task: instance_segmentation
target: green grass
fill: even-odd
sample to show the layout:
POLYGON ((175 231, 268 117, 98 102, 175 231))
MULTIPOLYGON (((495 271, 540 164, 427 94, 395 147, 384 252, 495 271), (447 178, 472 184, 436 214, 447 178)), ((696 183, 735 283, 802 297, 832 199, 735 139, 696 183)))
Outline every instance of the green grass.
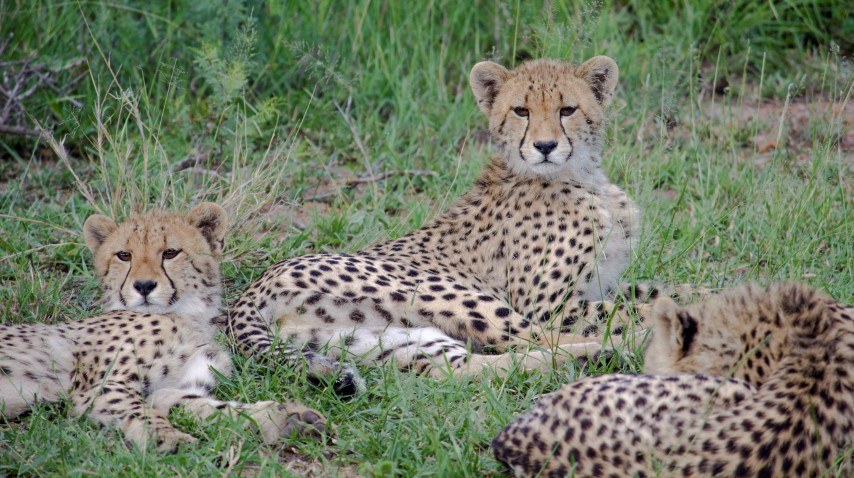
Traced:
MULTIPOLYGON (((22 102, 27 112, 11 116, 17 126, 45 125, 64 141, 67 156, 57 156, 49 143, 0 134, 0 323, 65 321, 96 313, 98 289, 79 230, 87 215, 99 211, 116 216, 154 206, 183 209, 204 199, 223 202, 234 220, 223 268, 230 301, 272 261, 316 251, 350 251, 418 228, 468 187, 492 151, 482 140, 487 123, 476 109, 466 80, 472 64, 487 57, 510 66, 527 57, 551 56, 578 62, 598 53, 613 56, 622 70, 604 160, 612 180, 626 189, 645 211, 645 229, 626 279, 722 287, 746 281, 805 280, 846 303, 854 303, 854 223, 851 144, 839 140, 850 134, 854 27, 846 1, 731 2, 669 2, 607 1, 597 4, 521 2, 398 2, 394 1, 240 2, 61 2, 0 0, 0 41, 12 35, 0 61, 28 59, 55 69, 56 88, 41 87, 22 102), (434 171, 435 175, 398 174, 381 181, 344 187, 347 178, 406 170, 434 171), (175 172, 173 166, 188 157, 196 167, 175 172)), ((202 439, 190 449, 171 456, 128 449, 118 433, 69 416, 68 403, 41 406, 22 420, 0 423, 0 475, 174 475, 324 473, 333 476, 496 476, 502 471, 488 451, 489 438, 539 396, 583 375, 640 369, 635 360, 569 366, 548 374, 516 374, 505 380, 430 380, 384 368, 362 368, 370 389, 362 397, 340 401, 328 387, 309 386, 297 370, 271 369, 236 356, 236 373, 216 390, 221 398, 298 400, 323 411, 338 429, 332 444, 298 442, 294 449, 266 447, 251 433, 229 423, 198 423, 177 412, 175 422, 202 439)))

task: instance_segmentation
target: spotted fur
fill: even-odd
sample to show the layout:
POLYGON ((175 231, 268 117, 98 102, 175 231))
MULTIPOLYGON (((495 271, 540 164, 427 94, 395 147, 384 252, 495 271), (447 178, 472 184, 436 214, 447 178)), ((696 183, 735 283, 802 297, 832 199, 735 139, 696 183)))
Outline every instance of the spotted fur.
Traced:
POLYGON ((319 434, 325 430, 325 420, 319 413, 297 404, 283 404, 269 401, 256 403, 222 402, 210 396, 216 380, 212 369, 228 376, 232 367, 229 354, 214 343, 215 321, 220 312, 222 287, 219 269, 226 226, 225 211, 214 203, 202 203, 185 216, 157 212, 136 216, 118 225, 102 214, 89 217, 84 226, 84 239, 94 255, 95 269, 103 290, 104 314, 60 325, 28 324, 0 325, 0 416, 13 419, 37 402, 70 398, 76 415, 85 415, 95 421, 120 428, 128 439, 143 447, 152 438, 162 450, 195 440, 172 426, 167 417, 171 408, 180 405, 202 418, 221 413, 234 418, 245 414, 268 443, 296 433, 319 434))
POLYGON ((547 368, 569 357, 599 351, 607 324, 611 324, 613 344, 620 343, 623 328, 634 323, 626 306, 605 300, 618 288, 617 281, 626 266, 638 230, 639 212, 626 193, 608 180, 600 165, 605 126, 605 109, 612 98, 618 75, 617 65, 608 57, 596 57, 577 67, 551 60, 530 61, 510 71, 492 62, 477 63, 471 71, 471 84, 480 109, 489 117, 491 134, 500 151, 485 168, 469 193, 425 226, 401 238, 376 245, 354 254, 316 254, 284 260, 268 268, 239 298, 229 314, 229 328, 237 343, 249 354, 269 351, 286 363, 305 357, 310 372, 321 375, 338 367, 336 360, 346 355, 364 362, 395 361, 399 367, 435 375, 476 373, 487 367, 503 372, 519 366, 531 369, 547 368), (533 345, 552 350, 509 352, 512 347, 533 345))
POLYGON ((532 410, 513 421, 491 443, 496 456, 519 476, 563 477, 650 476, 729 476, 750 477, 851 476, 854 440, 854 307, 842 305, 808 286, 788 283, 767 287, 745 286, 700 303, 681 308, 665 298, 655 305, 652 337, 646 352, 645 375, 608 375, 582 379, 544 397, 532 410))

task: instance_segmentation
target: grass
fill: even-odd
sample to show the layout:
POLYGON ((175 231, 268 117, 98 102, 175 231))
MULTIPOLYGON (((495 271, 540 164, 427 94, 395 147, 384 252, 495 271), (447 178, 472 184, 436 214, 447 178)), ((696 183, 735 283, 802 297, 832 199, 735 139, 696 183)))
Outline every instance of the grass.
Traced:
MULTIPOLYGON (((605 152, 607 172, 644 208, 646 225, 626 279, 723 287, 745 281, 804 280, 846 303, 854 303, 851 118, 853 27, 849 9, 843 1, 735 2, 669 2, 607 1, 597 4, 521 2, 423 2, 413 5, 393 1, 241 2, 61 2, 0 0, 0 41, 13 35, 0 61, 31 60, 51 68, 56 88, 42 86, 22 102, 26 112, 9 116, 15 125, 45 125, 64 141, 65 156, 30 138, 0 134, 0 323, 60 322, 96 313, 98 289, 80 231, 86 216, 97 211, 117 216, 153 206, 183 209, 204 199, 223 202, 234 220, 223 269, 230 301, 272 261, 315 251, 355 251, 374 241, 399 236, 420 226, 467 188, 492 150, 484 141, 485 121, 475 107, 466 81, 469 68, 485 57, 511 66, 528 57, 551 56, 579 62, 596 53, 615 57, 622 71, 605 152), (398 174, 379 181, 348 185, 349 178, 409 170, 434 171, 435 175, 398 174)), ((297 370, 271 369, 237 356, 235 373, 215 393, 244 400, 293 398, 323 411, 337 427, 338 439, 328 445, 305 441, 288 448, 266 447, 253 434, 228 423, 198 423, 176 412, 175 422, 202 439, 193 448, 170 456, 126 448, 118 433, 69 416, 68 403, 45 405, 19 421, 0 422, 0 475, 307 474, 383 476, 500 476, 503 471, 487 450, 490 437, 540 395, 584 375, 640 369, 633 359, 567 366, 547 374, 516 374, 505 380, 428 380, 386 368, 364 367, 370 390, 361 397, 342 401, 327 387, 309 386, 297 370)))

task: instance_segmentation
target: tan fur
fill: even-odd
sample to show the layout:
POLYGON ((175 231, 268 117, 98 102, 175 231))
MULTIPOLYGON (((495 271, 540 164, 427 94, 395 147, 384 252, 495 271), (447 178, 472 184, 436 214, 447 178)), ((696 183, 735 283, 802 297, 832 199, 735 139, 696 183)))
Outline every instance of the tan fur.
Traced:
POLYGON ((646 351, 646 372, 665 375, 608 375, 582 379, 544 397, 540 403, 505 428, 492 442, 496 457, 520 476, 632 476, 748 476, 752 477, 819 476, 829 470, 832 476, 851 476, 854 437, 854 308, 839 304, 816 290, 797 284, 780 284, 767 287, 743 286, 704 302, 681 308, 665 298, 655 306, 652 339, 646 351))
POLYGON ((150 437, 164 450, 194 439, 173 427, 167 418, 170 409, 180 404, 202 418, 221 413, 234 418, 247 415, 266 441, 272 442, 296 432, 319 434, 326 428, 321 414, 297 404, 221 402, 209 395, 216 383, 212 368, 227 376, 231 370, 230 356, 212 341, 216 332, 215 320, 220 311, 222 287, 219 268, 226 228, 225 210, 213 203, 202 203, 185 216, 157 212, 136 216, 120 224, 103 215, 92 215, 84 225, 84 239, 94 255, 95 269, 103 290, 104 314, 75 322, 56 325, 0 325, 0 413, 7 418, 16 417, 38 401, 54 401, 67 396, 74 403, 74 413, 121 429, 127 438, 143 447, 150 437))
MULTIPOLYGON (((608 57, 598 56, 589 60, 577 69, 568 64, 555 61, 543 60, 525 63, 511 72, 492 62, 482 62, 474 66, 470 75, 472 87, 480 108, 490 118, 490 130, 499 147, 506 151, 504 159, 509 169, 520 176, 554 179, 563 182, 577 182, 590 185, 604 185, 609 184, 600 168, 602 139, 601 128, 604 118, 604 108, 611 102, 619 74, 617 64, 608 57), (552 140, 556 143, 553 150, 545 155, 535 146, 552 140), (527 110, 527 117, 516 114, 516 108, 527 110), (575 109, 567 116, 562 116, 562 108, 575 109)), ((637 213, 631 205, 625 213, 637 213)))
MULTIPOLYGON (((626 306, 607 301, 619 288, 618 279, 626 266, 639 226, 639 211, 625 193, 608 180, 600 165, 606 105, 611 101, 619 72, 614 61, 605 57, 595 57, 579 67, 551 60, 533 60, 510 71, 492 62, 477 63, 471 71, 471 86, 481 110, 489 117, 490 131, 499 151, 467 193, 425 226, 399 239, 384 242, 354 254, 320 254, 288 259, 270 267, 239 298, 229 314, 229 329, 246 353, 273 351, 281 360, 308 359, 309 372, 320 375, 338 370, 336 359, 348 356, 364 362, 396 361, 399 367, 441 376, 448 373, 468 375, 490 367, 504 373, 517 367, 542 370, 571 357, 599 351, 607 324, 612 324, 612 344, 620 344, 622 328, 635 324, 626 306), (527 353, 530 344, 555 347, 557 352, 527 353), (509 350, 521 345, 518 354, 509 350)), ((344 382, 359 382, 351 370, 346 370, 344 382)))

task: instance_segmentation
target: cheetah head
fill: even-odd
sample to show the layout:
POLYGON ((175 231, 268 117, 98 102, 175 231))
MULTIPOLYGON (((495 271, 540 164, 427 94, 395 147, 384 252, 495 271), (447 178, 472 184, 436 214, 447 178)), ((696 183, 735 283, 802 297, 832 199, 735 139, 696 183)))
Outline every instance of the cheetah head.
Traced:
POLYGON ((765 287, 754 285, 741 286, 699 303, 679 306, 668 298, 657 299, 652 312, 652 334, 645 352, 645 372, 655 374, 688 373, 702 373, 739 378, 759 386, 782 367, 783 362, 801 364, 796 368, 824 367, 827 363, 839 361, 851 363, 853 348, 835 347, 843 341, 838 337, 854 337, 854 320, 834 320, 833 308, 845 309, 815 289, 797 283, 782 283, 765 287), (830 356, 846 353, 850 356, 843 358, 830 356))
POLYGON ((103 304, 106 310, 126 310, 149 313, 170 313, 194 318, 211 319, 218 315, 221 304, 221 280, 219 268, 223 250, 227 219, 225 211, 218 205, 211 203, 201 203, 185 215, 155 212, 134 216, 119 224, 104 215, 96 214, 89 217, 84 224, 84 236, 86 244, 93 254, 96 272, 103 289, 103 304))
POLYGON ((508 167, 517 175, 590 183, 599 170, 604 131, 604 110, 612 101, 618 78, 618 68, 614 60, 605 56, 595 56, 577 68, 565 63, 544 59, 527 62, 512 70, 488 61, 478 63, 471 70, 470 83, 480 109, 489 118, 491 135, 501 150, 508 167))

